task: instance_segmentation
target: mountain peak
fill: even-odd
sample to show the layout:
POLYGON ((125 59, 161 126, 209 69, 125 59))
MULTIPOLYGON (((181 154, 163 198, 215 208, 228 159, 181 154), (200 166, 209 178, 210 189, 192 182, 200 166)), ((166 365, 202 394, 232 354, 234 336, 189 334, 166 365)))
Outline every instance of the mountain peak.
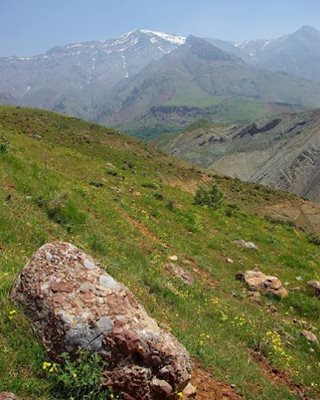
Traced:
POLYGON ((320 31, 313 27, 308 25, 306 25, 302 27, 297 31, 294 33, 299 33, 315 35, 320 36, 320 31))
POLYGON ((196 55, 200 58, 205 59, 211 61, 232 61, 243 62, 240 58, 233 54, 229 52, 222 50, 205 40, 192 35, 189 35, 186 41, 186 45, 191 49, 192 53, 196 55))
POLYGON ((144 29, 141 29, 137 32, 144 34, 155 36, 156 36, 162 39, 170 42, 177 45, 181 45, 185 43, 186 42, 186 38, 187 37, 170 34, 163 32, 156 31, 144 29))

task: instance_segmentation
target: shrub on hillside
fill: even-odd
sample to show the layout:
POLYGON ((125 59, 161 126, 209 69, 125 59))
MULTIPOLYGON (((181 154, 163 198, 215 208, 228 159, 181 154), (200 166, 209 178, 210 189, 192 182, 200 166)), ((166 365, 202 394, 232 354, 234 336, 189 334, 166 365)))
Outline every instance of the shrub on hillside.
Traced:
POLYGON ((8 153, 9 147, 9 143, 4 137, 0 137, 0 155, 3 154, 4 154, 8 153))
POLYGON ((204 187, 200 187, 195 194, 194 199, 194 203, 198 205, 204 206, 208 206, 208 207, 213 209, 217 209, 221 207, 223 203, 223 194, 215 183, 212 186, 208 188, 204 187))

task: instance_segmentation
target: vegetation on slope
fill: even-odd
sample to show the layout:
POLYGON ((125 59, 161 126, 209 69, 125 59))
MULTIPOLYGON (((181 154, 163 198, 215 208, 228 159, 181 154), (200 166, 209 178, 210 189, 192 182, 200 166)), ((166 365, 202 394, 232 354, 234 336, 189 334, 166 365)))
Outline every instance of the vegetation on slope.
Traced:
POLYGON ((11 390, 26 399, 50 399, 50 385, 41 368, 46 355, 26 318, 9 300, 10 290, 18 274, 34 251, 45 242, 56 240, 69 241, 96 257, 114 277, 130 288, 153 317, 173 332, 195 358, 219 380, 233 385, 248 400, 287 400, 300 398, 299 392, 304 392, 311 398, 320 398, 319 365, 320 349, 317 344, 310 344, 300 334, 302 329, 319 331, 320 302, 305 289, 307 280, 319 277, 319 247, 309 241, 304 233, 287 224, 278 224, 245 211, 267 202, 271 205, 290 198, 290 195, 243 183, 237 180, 214 177, 186 163, 169 157, 147 145, 108 129, 48 112, 2 106, 0 110, 0 135, 1 139, 0 169, 0 391, 11 390), (290 294, 282 301, 265 297, 257 304, 251 300, 243 284, 234 279, 235 272, 256 267, 267 273, 274 274, 287 284, 290 294), (216 210, 194 204, 193 194, 197 187, 211 181, 218 184, 225 197, 225 206, 216 210), (179 265, 193 276, 195 282, 189 286, 165 269, 164 265, 171 255, 177 255, 179 265), (240 239, 256 242, 260 250, 254 251, 238 247, 233 241, 240 239), (227 263, 225 258, 232 258, 235 263, 227 263))

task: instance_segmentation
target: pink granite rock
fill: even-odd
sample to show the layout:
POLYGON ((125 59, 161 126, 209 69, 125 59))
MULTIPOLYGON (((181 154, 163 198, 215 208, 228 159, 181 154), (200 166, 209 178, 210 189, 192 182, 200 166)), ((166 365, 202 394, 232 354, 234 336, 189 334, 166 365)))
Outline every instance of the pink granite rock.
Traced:
POLYGON ((190 358, 186 350, 174 336, 160 328, 154 319, 150 317, 128 289, 111 276, 92 258, 69 243, 57 242, 42 246, 24 268, 12 293, 13 300, 25 307, 49 353, 54 357, 65 351, 74 352, 80 347, 96 351, 109 362, 109 367, 104 373, 106 388, 111 386, 125 398, 138 400, 167 399, 174 399, 174 394, 183 390, 190 380, 191 372, 190 358))

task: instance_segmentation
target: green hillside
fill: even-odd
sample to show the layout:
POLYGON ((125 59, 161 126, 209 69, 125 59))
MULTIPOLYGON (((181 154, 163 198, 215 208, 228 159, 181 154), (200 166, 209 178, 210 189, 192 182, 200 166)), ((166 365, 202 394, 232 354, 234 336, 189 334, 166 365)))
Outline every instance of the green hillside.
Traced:
MULTIPOLYGON (((11 390, 25 399, 50 399, 50 386, 41 365, 47 358, 27 319, 9 300, 10 290, 17 276, 31 255, 44 243, 55 240, 69 241, 97 258, 115 278, 127 285, 154 318, 177 336, 200 366, 208 372, 206 379, 220 387, 222 383, 248 400, 280 400, 299 399, 302 393, 309 399, 320 399, 320 347, 316 344, 310 344, 300 334, 303 329, 319 332, 320 301, 306 290, 306 281, 320 277, 320 247, 310 241, 307 235, 290 224, 279 223, 275 220, 263 218, 263 207, 301 201, 291 195, 230 179, 216 177, 199 168, 168 156, 146 144, 103 127, 48 112, 12 107, 0 107, 0 386, 0 391, 11 390), (254 302, 243 284, 234 279, 236 272, 256 268, 275 275, 288 284, 289 296, 281 301, 271 297, 262 297, 260 303, 254 302), (193 194, 197 186, 217 182, 225 198, 225 205, 217 211, 193 204, 193 194), (188 285, 164 268, 169 256, 178 256, 177 264, 192 275, 194 284, 188 285), (259 251, 244 249, 232 242, 239 239, 254 241, 259 251), (230 257, 235 263, 226 263, 230 257)), ((208 398, 201 394, 202 389, 199 385, 199 400, 208 398)))

